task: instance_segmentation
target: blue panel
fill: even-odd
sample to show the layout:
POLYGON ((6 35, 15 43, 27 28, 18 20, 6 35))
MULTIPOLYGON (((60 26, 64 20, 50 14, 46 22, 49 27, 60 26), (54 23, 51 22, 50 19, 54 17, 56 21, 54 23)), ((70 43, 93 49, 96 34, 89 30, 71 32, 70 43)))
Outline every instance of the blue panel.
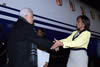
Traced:
POLYGON ((9 20, 1 19, 0 20, 0 24, 1 24, 4 31, 7 37, 8 35, 9 30, 10 32, 11 27, 10 27, 12 24, 12 27, 15 22, 9 20), (10 25, 10 26, 9 27, 9 25, 10 25))
POLYGON ((88 48, 88 55, 91 56, 97 56, 97 39, 93 38, 91 38, 90 41, 88 48))
POLYGON ((100 59, 100 40, 98 40, 97 47, 97 54, 100 59))

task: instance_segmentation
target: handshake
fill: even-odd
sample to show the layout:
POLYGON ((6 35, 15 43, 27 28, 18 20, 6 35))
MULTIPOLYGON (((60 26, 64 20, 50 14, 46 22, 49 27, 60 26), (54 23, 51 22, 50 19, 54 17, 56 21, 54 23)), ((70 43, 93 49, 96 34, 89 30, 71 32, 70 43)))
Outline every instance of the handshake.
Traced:
POLYGON ((52 47, 50 49, 52 50, 59 51, 59 47, 64 45, 63 44, 63 43, 58 40, 54 39, 53 43, 54 41, 54 43, 52 47))

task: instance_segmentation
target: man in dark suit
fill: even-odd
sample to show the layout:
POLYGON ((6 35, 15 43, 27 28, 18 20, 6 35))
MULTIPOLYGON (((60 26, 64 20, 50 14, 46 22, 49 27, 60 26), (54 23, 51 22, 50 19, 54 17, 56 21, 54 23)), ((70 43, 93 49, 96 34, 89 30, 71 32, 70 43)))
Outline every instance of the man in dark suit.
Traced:
POLYGON ((38 67, 37 64, 37 46, 41 46, 47 49, 48 51, 49 49, 53 43, 46 39, 47 38, 42 38, 38 36, 37 35, 35 31, 34 30, 34 26, 33 19, 34 21, 33 14, 32 10, 28 8, 25 8, 20 11, 20 16, 17 22, 13 27, 9 35, 8 42, 8 50, 9 64, 8 62, 9 67, 38 67), (47 45, 49 46, 46 46, 47 45))

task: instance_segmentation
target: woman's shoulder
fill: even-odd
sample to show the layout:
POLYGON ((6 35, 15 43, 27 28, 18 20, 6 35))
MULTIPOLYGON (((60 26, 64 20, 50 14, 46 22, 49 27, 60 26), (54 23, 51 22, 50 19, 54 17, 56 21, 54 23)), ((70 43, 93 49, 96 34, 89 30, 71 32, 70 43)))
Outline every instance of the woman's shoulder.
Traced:
POLYGON ((85 32, 84 30, 82 34, 85 35, 91 36, 91 32, 87 30, 85 30, 85 32))
POLYGON ((91 34, 91 32, 87 30, 85 30, 84 33, 88 33, 91 34))
MULTIPOLYGON (((91 32, 87 30, 86 30, 81 33, 85 34, 91 34, 91 32)), ((76 34, 74 33, 78 32, 77 29, 76 31, 73 31, 72 34, 76 34)))

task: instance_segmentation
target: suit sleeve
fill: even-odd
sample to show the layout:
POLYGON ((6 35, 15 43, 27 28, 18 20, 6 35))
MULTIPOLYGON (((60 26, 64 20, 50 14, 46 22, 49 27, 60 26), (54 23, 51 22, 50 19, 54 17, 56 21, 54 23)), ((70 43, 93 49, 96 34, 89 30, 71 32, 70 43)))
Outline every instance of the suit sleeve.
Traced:
POLYGON ((53 44, 54 43, 46 38, 44 38, 37 36, 38 35, 34 32, 35 33, 27 34, 26 35, 27 39, 28 39, 34 43, 38 46, 42 47, 44 49, 49 50, 50 48, 53 44))
POLYGON ((45 49, 49 50, 53 44, 53 42, 52 42, 46 38, 44 38, 38 37, 33 40, 38 46, 39 46, 45 49))

